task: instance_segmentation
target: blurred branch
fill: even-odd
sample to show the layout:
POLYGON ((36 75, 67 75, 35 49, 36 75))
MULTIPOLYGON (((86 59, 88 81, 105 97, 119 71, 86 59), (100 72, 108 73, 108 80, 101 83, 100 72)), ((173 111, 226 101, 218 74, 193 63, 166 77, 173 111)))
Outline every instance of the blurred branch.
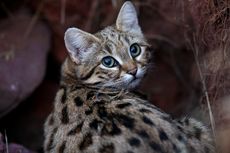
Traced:
POLYGON ((175 42, 174 42, 167 37, 160 35, 148 33, 149 34, 145 34, 146 38, 151 39, 162 41, 166 42, 171 45, 175 48, 177 48, 178 47, 175 42))
POLYGON ((213 116, 213 112, 211 107, 210 100, 208 92, 206 85, 205 78, 201 69, 200 63, 199 60, 199 47, 198 47, 195 35, 194 34, 193 39, 194 44, 193 46, 190 42, 190 44, 193 49, 192 49, 194 56, 196 65, 198 69, 199 74, 201 81, 203 87, 204 93, 206 100, 209 113, 209 115, 212 131, 214 137, 214 141, 216 139, 215 126, 215 121, 213 116))
POLYGON ((12 14, 8 8, 7 8, 3 2, 0 2, 0 5, 3 10, 7 15, 8 16, 12 19, 14 18, 13 14, 12 14))
POLYGON ((40 15, 40 14, 45 2, 45 0, 42 0, 39 5, 37 11, 36 9, 36 13, 35 14, 31 20, 30 24, 29 24, 27 29, 23 37, 25 39, 28 37, 33 28, 36 23, 36 22, 38 19, 40 15))
POLYGON ((89 13, 90 11, 89 16, 85 25, 85 28, 84 29, 89 32, 91 31, 91 28, 94 21, 94 17, 97 13, 98 10, 97 10, 99 3, 99 1, 98 0, 94 0, 89 11, 89 13))
POLYGON ((61 14, 60 18, 60 22, 63 26, 64 25, 66 16, 66 0, 61 0, 61 12, 60 16, 61 14))
POLYGON ((5 129, 4 133, 5 135, 5 139, 6 149, 6 153, 9 153, 9 147, 7 134, 5 129))

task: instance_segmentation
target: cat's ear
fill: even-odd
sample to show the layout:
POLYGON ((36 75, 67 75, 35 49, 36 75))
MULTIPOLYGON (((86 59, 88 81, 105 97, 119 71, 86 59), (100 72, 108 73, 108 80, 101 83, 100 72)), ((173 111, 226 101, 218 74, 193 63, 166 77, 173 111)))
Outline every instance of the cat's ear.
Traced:
POLYGON ((130 32, 135 34, 142 35, 141 29, 138 23, 138 20, 136 11, 134 6, 130 1, 126 1, 121 8, 116 21, 116 25, 117 29, 126 32, 130 32))
POLYGON ((71 58, 76 64, 80 64, 89 54, 96 50, 96 46, 97 47, 100 40, 92 34, 88 33, 76 28, 70 28, 65 32, 64 41, 65 41, 65 45, 71 58))

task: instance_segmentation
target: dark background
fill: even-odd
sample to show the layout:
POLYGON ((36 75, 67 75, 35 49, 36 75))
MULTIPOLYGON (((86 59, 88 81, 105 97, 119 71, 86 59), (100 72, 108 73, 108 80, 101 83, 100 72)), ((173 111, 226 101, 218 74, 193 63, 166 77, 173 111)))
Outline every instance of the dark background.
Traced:
MULTIPOLYGON (((195 117, 210 126, 215 124, 215 131, 218 149, 222 152, 228 153, 230 147, 228 135, 230 134, 230 113, 229 109, 230 105, 229 93, 230 85, 229 40, 230 10, 230 4, 228 0, 209 0, 205 1, 195 0, 191 1, 183 0, 135 0, 131 2, 135 3, 139 17, 139 22, 149 42, 152 46, 153 57, 150 70, 138 89, 147 95, 150 102, 176 117, 187 116, 195 117), (210 111, 215 121, 210 123, 210 111), (207 106, 209 102, 211 109, 207 106)), ((93 33, 101 29, 106 26, 114 23, 120 8, 124 1, 120 0, 30 0, 2 0, 0 4, 0 121, 0 131, 4 136, 3 143, 8 137, 8 142, 12 142, 23 145, 31 150, 42 152, 43 134, 43 124, 46 117, 51 110, 54 97, 59 85, 60 67, 66 56, 66 51, 63 40, 63 34, 68 27, 74 26, 86 31, 93 33)), ((12 153, 16 150, 12 149, 12 153)))

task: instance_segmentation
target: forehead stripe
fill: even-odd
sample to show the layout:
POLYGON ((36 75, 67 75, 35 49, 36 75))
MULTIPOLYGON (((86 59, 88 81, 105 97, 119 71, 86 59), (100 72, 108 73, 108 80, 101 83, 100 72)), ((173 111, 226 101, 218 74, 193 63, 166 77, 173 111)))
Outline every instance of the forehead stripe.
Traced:
POLYGON ((107 45, 109 44, 105 44, 104 46, 106 51, 111 54, 112 54, 111 48, 107 45))
POLYGON ((126 35, 125 34, 124 39, 127 43, 128 45, 130 42, 126 35))
POLYGON ((81 78, 81 80, 86 80, 90 78, 94 72, 95 68, 99 65, 97 65, 91 69, 86 75, 81 78))

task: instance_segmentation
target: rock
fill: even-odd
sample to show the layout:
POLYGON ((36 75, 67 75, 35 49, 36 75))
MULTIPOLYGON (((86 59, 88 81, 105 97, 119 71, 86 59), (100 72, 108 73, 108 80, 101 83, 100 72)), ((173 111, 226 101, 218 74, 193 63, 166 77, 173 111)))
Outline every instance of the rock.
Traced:
POLYGON ((1 133, 0 134, 0 152, 3 153, 7 153, 5 152, 12 153, 36 153, 33 151, 31 151, 26 148, 22 146, 17 144, 11 143, 9 145, 5 143, 4 144, 4 139, 1 133))
POLYGON ((44 142, 43 131, 44 121, 52 110, 53 106, 53 102, 57 91, 59 86, 58 84, 53 82, 53 80, 47 80, 47 77, 39 86, 33 94, 21 104, 18 108, 14 110, 8 115, 3 118, 0 122, 0 129, 6 129, 6 132, 9 139, 17 143, 19 142, 29 148, 33 150, 39 151, 42 150, 43 140, 44 142))
POLYGON ((40 21, 36 21, 26 13, 21 11, 14 14, 14 18, 7 19, 0 22, 0 82, 0 117, 4 115, 15 107, 23 100, 30 95, 41 82, 44 76, 46 67, 46 58, 50 43, 50 32, 47 27, 44 23, 40 21))

